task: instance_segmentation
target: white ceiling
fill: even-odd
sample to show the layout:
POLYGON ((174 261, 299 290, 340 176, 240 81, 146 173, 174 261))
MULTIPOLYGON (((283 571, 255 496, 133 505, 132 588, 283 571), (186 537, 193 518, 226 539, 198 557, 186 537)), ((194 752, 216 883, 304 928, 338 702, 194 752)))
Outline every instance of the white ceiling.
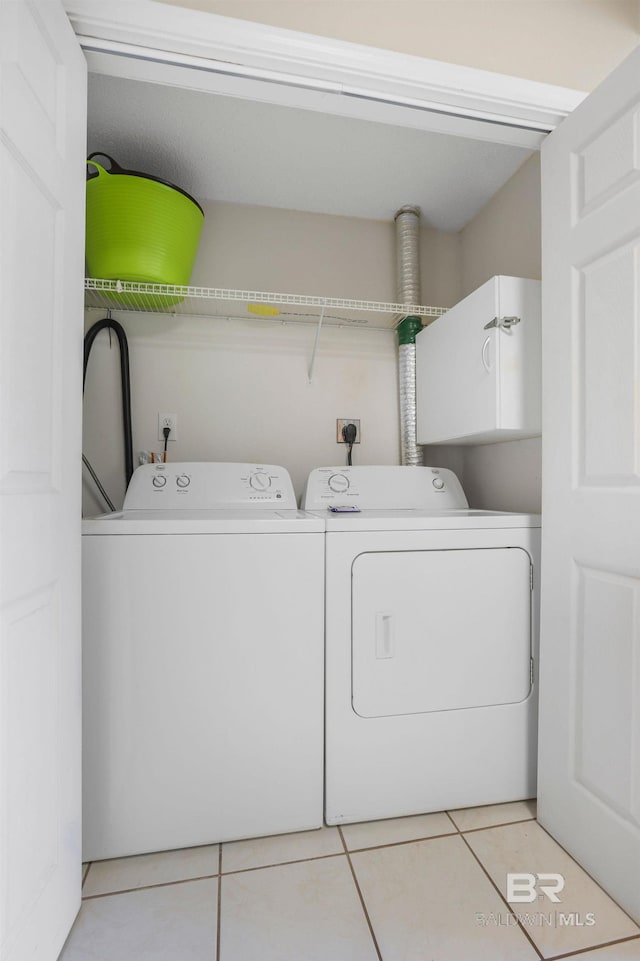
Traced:
POLYGON ((88 152, 104 150, 125 167, 158 176, 181 187, 200 200, 274 207, 390 221, 398 208, 408 203, 421 206, 423 223, 444 231, 457 232, 473 217, 533 152, 527 149, 229 97, 114 77, 89 75, 88 152))

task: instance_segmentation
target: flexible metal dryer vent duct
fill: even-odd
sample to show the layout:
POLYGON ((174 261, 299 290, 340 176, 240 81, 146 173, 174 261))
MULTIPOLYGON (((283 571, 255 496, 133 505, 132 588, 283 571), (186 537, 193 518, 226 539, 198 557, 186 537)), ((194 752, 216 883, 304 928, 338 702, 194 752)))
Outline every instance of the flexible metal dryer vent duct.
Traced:
MULTIPOLYGON (((423 450, 416 442, 416 382, 415 337, 422 328, 422 322, 418 316, 406 316, 397 327, 399 351, 399 382, 401 461, 404 466, 420 466, 423 462, 423 450)), ((404 206, 395 214, 396 234, 397 298, 400 304, 417 304, 421 303, 420 282, 419 247, 420 209, 412 206, 404 206)))

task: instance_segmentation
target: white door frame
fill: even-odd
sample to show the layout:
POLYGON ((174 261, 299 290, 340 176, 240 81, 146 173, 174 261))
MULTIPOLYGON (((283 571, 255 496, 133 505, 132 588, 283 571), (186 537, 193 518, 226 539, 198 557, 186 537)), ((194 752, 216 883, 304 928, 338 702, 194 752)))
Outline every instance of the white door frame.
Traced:
POLYGON ((533 81, 222 16, 145 0, 113 0, 108 4, 98 4, 93 0, 65 0, 65 9, 87 57, 90 69, 95 71, 355 117, 536 149, 550 132, 585 98, 585 93, 533 81))

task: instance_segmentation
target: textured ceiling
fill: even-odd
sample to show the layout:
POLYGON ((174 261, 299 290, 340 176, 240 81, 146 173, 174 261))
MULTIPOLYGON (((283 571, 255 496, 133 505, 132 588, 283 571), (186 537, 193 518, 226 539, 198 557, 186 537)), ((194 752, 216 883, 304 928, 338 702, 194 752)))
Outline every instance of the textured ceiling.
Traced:
POLYGON ((422 208, 423 223, 444 231, 459 231, 532 153, 526 149, 431 133, 412 129, 117 78, 90 75, 88 150, 105 150, 123 166, 160 177, 184 188, 198 200, 265 206, 365 218, 390 220, 401 205, 414 204, 422 208))

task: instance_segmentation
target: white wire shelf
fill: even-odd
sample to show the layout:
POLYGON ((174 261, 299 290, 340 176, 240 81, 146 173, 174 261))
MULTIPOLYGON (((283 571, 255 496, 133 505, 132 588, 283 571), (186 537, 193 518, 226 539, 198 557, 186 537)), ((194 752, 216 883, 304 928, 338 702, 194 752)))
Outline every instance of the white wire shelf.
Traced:
POLYGON ((109 310, 161 313, 175 315, 212 316, 230 318, 275 320, 285 322, 357 327, 368 329, 394 329, 405 316, 436 318, 443 314, 446 308, 302 295, 203 287, 163 285, 87 278, 85 282, 85 303, 87 307, 109 310))

